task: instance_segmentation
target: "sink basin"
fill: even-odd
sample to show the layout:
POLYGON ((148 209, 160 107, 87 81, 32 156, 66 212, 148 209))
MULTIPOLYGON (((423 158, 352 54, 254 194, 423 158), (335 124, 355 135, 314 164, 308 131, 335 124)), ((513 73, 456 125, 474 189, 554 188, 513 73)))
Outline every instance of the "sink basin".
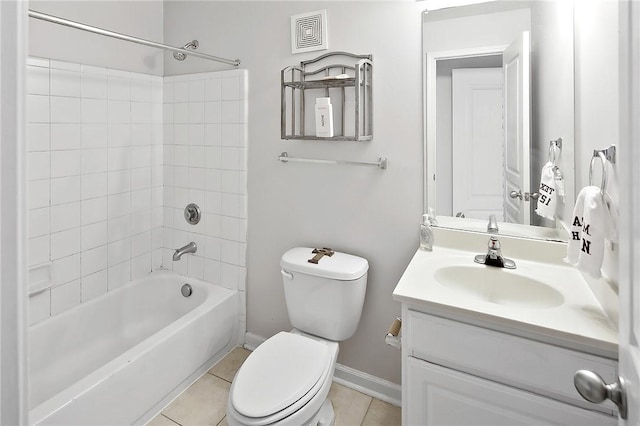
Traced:
POLYGON ((469 266, 451 266, 441 267, 435 270, 434 277, 436 282, 445 287, 461 292, 466 296, 501 305, 532 308, 550 308, 559 306, 564 303, 564 296, 558 291, 544 283, 518 274, 517 271, 494 267, 479 265, 471 265, 469 266))

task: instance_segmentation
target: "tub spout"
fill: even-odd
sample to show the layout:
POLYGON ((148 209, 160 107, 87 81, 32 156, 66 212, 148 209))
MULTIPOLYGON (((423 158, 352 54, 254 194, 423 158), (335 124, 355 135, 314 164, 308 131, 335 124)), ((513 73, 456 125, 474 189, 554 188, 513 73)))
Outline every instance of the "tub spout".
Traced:
POLYGON ((187 253, 196 253, 197 249, 197 246, 195 242, 190 242, 190 243, 180 248, 176 249, 173 255, 173 261, 177 261, 180 260, 183 255, 187 253))

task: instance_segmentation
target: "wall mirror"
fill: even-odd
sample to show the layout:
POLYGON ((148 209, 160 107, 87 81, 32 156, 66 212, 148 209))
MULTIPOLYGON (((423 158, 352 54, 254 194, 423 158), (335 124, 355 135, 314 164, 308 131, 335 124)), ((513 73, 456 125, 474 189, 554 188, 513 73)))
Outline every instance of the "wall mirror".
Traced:
POLYGON ((432 207, 439 217, 441 225, 480 231, 491 213, 506 225, 500 231, 522 236, 562 240, 563 200, 558 196, 557 220, 548 220, 535 213, 542 166, 552 158, 561 174, 567 203, 572 203, 574 195, 574 43, 573 2, 564 0, 530 2, 500 0, 491 2, 423 12, 423 19, 425 182, 425 211, 432 207))

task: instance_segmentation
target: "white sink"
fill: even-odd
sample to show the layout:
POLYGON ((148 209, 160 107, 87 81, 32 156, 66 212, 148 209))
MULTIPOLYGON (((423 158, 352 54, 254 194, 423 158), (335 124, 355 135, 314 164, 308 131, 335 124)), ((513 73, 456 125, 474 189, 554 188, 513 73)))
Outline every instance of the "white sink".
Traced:
POLYGON ((562 346, 567 346, 596 354, 611 356, 616 354, 618 334, 614 316, 610 317, 603 309, 588 283, 577 269, 561 261, 566 254, 566 245, 561 243, 499 236, 504 256, 515 261, 517 268, 512 270, 474 263, 474 257, 487 251, 488 235, 484 234, 434 228, 435 244, 432 252, 417 250, 393 292, 394 299, 423 312, 476 324, 491 324, 502 331, 562 346))
POLYGON ((518 274, 517 270, 510 270, 496 267, 470 264, 469 266, 447 266, 436 269, 433 274, 434 280, 439 284, 458 291, 464 296, 481 299, 488 302, 516 307, 535 308, 550 308, 559 306, 564 303, 564 297, 559 291, 540 281, 518 274))

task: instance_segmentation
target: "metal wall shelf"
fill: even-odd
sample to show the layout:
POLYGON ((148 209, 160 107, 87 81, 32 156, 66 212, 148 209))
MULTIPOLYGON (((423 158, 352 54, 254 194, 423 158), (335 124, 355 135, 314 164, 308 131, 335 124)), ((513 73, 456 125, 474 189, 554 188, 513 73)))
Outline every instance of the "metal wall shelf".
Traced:
POLYGON ((373 129, 372 116, 372 78, 373 64, 371 55, 356 55, 345 52, 332 52, 307 61, 302 61, 299 66, 291 66, 281 70, 281 139, 294 140, 364 141, 372 139, 373 129), (321 137, 315 136, 314 114, 306 111, 312 110, 316 97, 330 97, 333 109, 334 137, 321 137), (332 63, 322 66, 320 63, 336 60, 338 57, 346 57, 357 62, 353 65, 332 63), (309 70, 310 66, 317 69, 309 70))

